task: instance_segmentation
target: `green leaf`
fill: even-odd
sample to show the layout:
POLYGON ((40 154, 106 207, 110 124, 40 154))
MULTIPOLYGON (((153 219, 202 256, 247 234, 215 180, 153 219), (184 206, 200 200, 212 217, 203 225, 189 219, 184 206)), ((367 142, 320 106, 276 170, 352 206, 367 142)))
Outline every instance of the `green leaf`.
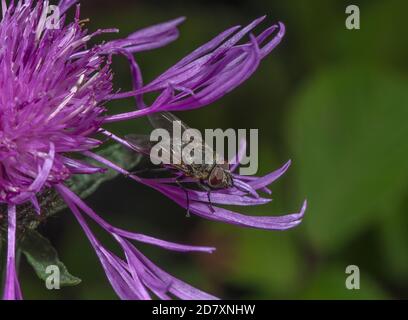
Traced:
POLYGON ((34 269, 37 275, 41 280, 45 281, 51 275, 46 273, 47 266, 53 265, 58 266, 60 273, 60 283, 61 287, 66 286, 73 286, 78 285, 82 280, 70 274, 67 268, 59 259, 56 251, 48 240, 34 230, 27 230, 20 244, 20 248, 25 255, 29 263, 34 269))
POLYGON ((406 141, 408 134, 406 122, 408 111, 407 79, 380 70, 368 69, 355 66, 344 66, 339 68, 324 71, 310 81, 295 100, 290 126, 290 141, 295 154, 294 164, 301 194, 309 199, 308 212, 303 222, 308 236, 313 245, 324 252, 336 252, 363 231, 380 221, 379 217, 386 216, 389 205, 401 201, 404 196, 408 179, 408 145, 406 141))
MULTIPOLYGON (((68 182, 71 190, 78 194, 81 198, 85 198, 89 196, 98 189, 99 186, 103 183, 113 179, 119 176, 119 172, 109 169, 104 173, 88 175, 74 175, 68 182)), ((109 160, 125 170, 130 170, 138 164, 142 158, 142 156, 125 148, 121 145, 117 144, 112 144, 97 154, 109 160)), ((95 166, 102 166, 99 162, 92 160, 88 160, 89 163, 95 166)))

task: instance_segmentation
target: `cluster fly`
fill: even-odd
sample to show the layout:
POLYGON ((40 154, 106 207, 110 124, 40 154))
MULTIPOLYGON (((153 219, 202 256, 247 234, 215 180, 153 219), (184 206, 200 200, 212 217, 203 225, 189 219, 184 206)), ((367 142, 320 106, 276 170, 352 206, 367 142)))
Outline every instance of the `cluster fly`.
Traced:
MULTIPOLYGON (((208 145, 201 141, 189 141, 181 139, 178 143, 182 145, 176 146, 174 140, 170 138, 172 140, 161 144, 162 148, 162 152, 166 154, 173 159, 176 152, 174 147, 184 147, 188 144, 197 143, 196 148, 200 148, 205 155, 212 154, 212 160, 208 161, 202 161, 199 163, 187 163, 182 159, 176 163, 171 163, 163 165, 167 168, 173 169, 183 173, 183 175, 193 179, 199 188, 207 192, 209 203, 212 211, 214 212, 211 201, 210 195, 212 190, 228 189, 235 186, 232 175, 230 171, 230 165, 226 162, 216 161, 221 158, 208 145), (163 149, 163 146, 167 146, 167 149, 163 149)), ((190 128, 174 115, 168 112, 160 112, 149 116, 149 119, 153 127, 157 129, 164 129, 171 133, 173 132, 173 123, 178 122, 181 126, 182 132, 190 128)), ((126 139, 135 151, 152 157, 151 150, 157 142, 152 142, 148 135, 143 135, 131 134, 126 136, 126 139)), ((187 216, 189 213, 189 197, 187 189, 183 185, 181 181, 176 180, 178 185, 185 191, 187 202, 187 216)))

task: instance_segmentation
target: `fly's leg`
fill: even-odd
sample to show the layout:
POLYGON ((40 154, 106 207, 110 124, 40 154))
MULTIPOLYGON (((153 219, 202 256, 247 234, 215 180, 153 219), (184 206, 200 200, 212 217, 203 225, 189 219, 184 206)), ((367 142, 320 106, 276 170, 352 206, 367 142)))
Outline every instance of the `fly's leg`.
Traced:
POLYGON ((186 216, 187 218, 191 217, 190 212, 190 200, 188 191, 182 184, 179 180, 179 178, 177 178, 176 181, 177 185, 183 190, 184 190, 186 196, 187 212, 186 216))
POLYGON ((201 182, 197 184, 199 185, 199 186, 202 190, 207 192, 207 195, 210 209, 213 214, 215 211, 215 210, 212 204, 211 197, 211 191, 212 191, 210 187, 208 187, 205 183, 201 182))

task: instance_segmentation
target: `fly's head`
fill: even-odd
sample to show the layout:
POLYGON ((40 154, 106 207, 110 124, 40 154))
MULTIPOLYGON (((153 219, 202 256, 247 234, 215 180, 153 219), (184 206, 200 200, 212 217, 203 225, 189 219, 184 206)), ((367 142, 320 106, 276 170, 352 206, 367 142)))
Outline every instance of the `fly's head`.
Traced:
POLYGON ((233 178, 230 171, 229 170, 229 165, 230 164, 226 163, 221 165, 216 165, 212 170, 208 178, 208 184, 211 188, 216 189, 226 189, 232 187, 233 187, 233 178))

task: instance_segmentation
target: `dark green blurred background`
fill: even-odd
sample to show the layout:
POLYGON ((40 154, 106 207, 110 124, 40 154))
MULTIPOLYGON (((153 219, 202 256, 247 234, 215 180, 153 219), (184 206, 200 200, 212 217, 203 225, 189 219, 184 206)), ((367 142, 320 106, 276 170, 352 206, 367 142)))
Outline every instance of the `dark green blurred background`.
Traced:
MULTIPOLYGON (((216 246, 218 250, 214 255, 173 253, 142 245, 143 252, 162 268, 198 287, 224 298, 276 299, 293 298, 348 298, 352 299, 407 298, 408 294, 408 129, 407 61, 408 49, 406 20, 408 1, 355 1, 351 2, 318 0, 308 1, 249 0, 231 1, 118 1, 82 0, 82 17, 91 19, 89 29, 119 27, 123 37, 139 28, 180 16, 189 18, 182 26, 179 40, 162 49, 137 55, 147 82, 201 44, 230 26, 247 23, 264 13, 268 15, 267 25, 280 20, 287 25, 287 33, 283 42, 262 64, 258 72, 240 88, 217 103, 206 108, 177 115, 195 128, 260 128, 260 175, 275 169, 291 158, 294 164, 287 174, 272 186, 274 201, 268 205, 241 211, 250 214, 271 215, 296 211, 306 197, 310 205, 303 223, 295 229, 284 232, 249 230, 193 218, 185 219, 185 211, 160 194, 122 178, 106 184, 87 200, 94 209, 113 224, 135 231, 179 242, 216 246), (361 30, 351 31, 345 28, 345 9, 347 4, 358 4, 361 11, 361 30), (359 266, 361 274, 361 290, 348 291, 345 287, 345 268, 351 264, 359 266)), ((21 270, 22 284, 26 298, 72 299, 105 299, 116 298, 107 281, 94 252, 71 214, 66 211, 40 228, 59 250, 61 258, 73 274, 84 280, 79 286, 48 292, 24 262, 21 270)), ((131 85, 127 61, 118 57, 114 62, 116 88, 128 89, 131 85)), ((110 128, 118 133, 147 131, 147 126, 143 120, 110 128)), ((110 105, 115 113, 133 107, 130 100, 110 105)), ((110 243, 108 236, 100 232, 100 237, 110 243)))

